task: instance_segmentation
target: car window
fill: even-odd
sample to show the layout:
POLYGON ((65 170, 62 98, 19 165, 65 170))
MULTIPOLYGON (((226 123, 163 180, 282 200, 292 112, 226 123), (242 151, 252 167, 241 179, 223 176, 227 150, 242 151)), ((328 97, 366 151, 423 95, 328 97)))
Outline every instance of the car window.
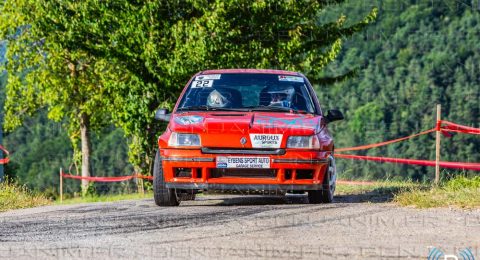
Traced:
POLYGON ((222 74, 200 75, 194 78, 188 88, 179 105, 178 109, 183 109, 192 108, 201 109, 207 107, 230 109, 250 109, 270 107, 275 108, 286 108, 304 111, 310 113, 314 113, 315 109, 304 78, 300 76, 296 76, 275 74, 232 74, 222 74))

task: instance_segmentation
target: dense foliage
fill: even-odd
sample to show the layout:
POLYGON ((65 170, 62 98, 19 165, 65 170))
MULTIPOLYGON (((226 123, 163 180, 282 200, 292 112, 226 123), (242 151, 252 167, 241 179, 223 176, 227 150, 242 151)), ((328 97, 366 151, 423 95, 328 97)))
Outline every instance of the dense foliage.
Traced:
MULTIPOLYGON (((443 118, 463 124, 480 127, 480 51, 478 43, 480 38, 480 11, 469 1, 393 1, 353 1, 329 7, 317 13, 319 24, 336 23, 341 14, 346 14, 341 20, 342 26, 348 27, 363 19, 371 12, 373 6, 379 6, 377 21, 365 31, 346 40, 336 60, 321 71, 308 76, 328 81, 356 69, 357 75, 348 80, 331 85, 317 84, 317 91, 324 109, 337 107, 346 113, 346 121, 331 124, 338 148, 377 142, 407 135, 434 127, 436 102, 443 105, 443 118)), ((126 69, 130 85, 125 84, 113 86, 123 94, 111 104, 122 109, 114 116, 126 133, 138 133, 139 144, 130 147, 138 164, 144 159, 145 146, 151 145, 148 129, 157 131, 151 124, 152 111, 165 100, 172 102, 189 76, 197 70, 218 67, 263 67, 305 69, 279 63, 269 63, 268 51, 249 62, 248 49, 257 56, 262 49, 276 48, 274 32, 260 27, 264 41, 237 46, 241 35, 250 35, 259 28, 235 27, 240 31, 233 30, 228 39, 229 45, 197 28, 213 28, 223 33, 231 29, 225 22, 243 21, 236 7, 204 9, 198 6, 187 9, 167 8, 171 12, 178 11, 168 23, 169 30, 163 31, 170 39, 164 47, 154 45, 162 35, 149 35, 149 26, 158 26, 162 12, 155 12, 158 16, 146 16, 152 19, 133 19, 159 7, 152 3, 147 6, 129 5, 122 10, 137 10, 136 15, 129 17, 126 13, 110 18, 116 20, 112 23, 111 38, 100 38, 93 32, 88 40, 99 44, 82 47, 95 54, 107 55, 118 62, 119 68, 126 69), (128 17, 134 20, 124 31, 116 30, 128 17), (213 52, 219 52, 214 58, 207 57, 213 52), (141 118, 136 124, 131 118, 141 118), (206 12, 208 16, 198 17, 206 12), (138 43, 145 40, 144 46, 138 43), (109 49, 112 44, 117 48, 109 49), (134 30, 134 36, 128 36, 134 30), (186 17, 188 22, 181 22, 186 17)), ((29 151, 37 151, 41 143, 28 141, 32 139, 44 140, 57 138, 58 134, 47 136, 34 132, 26 138, 21 128, 6 138, 6 143, 15 151, 24 151, 13 155, 17 168, 17 175, 24 182, 44 190, 47 186, 36 182, 36 178, 55 179, 59 165, 69 165, 71 153, 66 135, 55 150, 62 151, 60 155, 50 155, 54 164, 32 165, 43 160, 39 154, 37 158, 25 159, 29 151), (36 175, 20 176, 29 171, 37 171, 36 175)), ((432 177, 433 168, 401 165, 358 162, 338 159, 341 178, 360 177, 374 179, 397 178, 410 178, 419 179, 432 177)), ((94 175, 127 174, 131 169, 122 164, 127 160, 125 140, 116 130, 103 152, 93 156, 94 175), (95 158, 101 154, 106 161, 101 163, 95 158), (116 143, 123 143, 115 155, 116 143), (115 163, 121 163, 112 169, 106 169, 115 163)), ((405 158, 434 159, 434 135, 429 135, 389 146, 355 153, 405 158)), ((442 138, 442 160, 480 162, 480 138, 476 136, 455 135, 451 138, 442 138)), ((256 14, 260 17, 274 15, 260 8, 256 14)), ((49 125, 45 119, 36 119, 35 124, 49 125)), ((94 137, 93 145, 97 144, 103 137, 94 137)), ((101 25, 94 30, 103 31, 101 25)))
MULTIPOLYGON (((90 132, 95 129, 100 129, 109 124, 108 104, 109 96, 105 88, 105 82, 111 78, 116 78, 116 71, 111 68, 106 60, 92 55, 78 47, 77 26, 85 22, 83 17, 53 7, 61 7, 65 5, 80 9, 81 5, 73 1, 69 3, 48 1, 14 0, 16 1, 3 1, 0 5, 0 38, 5 41, 7 48, 5 53, 6 62, 0 63, 0 70, 7 70, 7 78, 5 107, 5 121, 4 126, 6 130, 12 130, 22 125, 24 117, 33 115, 41 109, 47 109, 49 118, 58 121, 64 121, 69 133, 75 153, 74 159, 81 162, 81 175, 86 177, 91 175, 90 155, 91 151, 90 132), (81 148, 77 145, 80 138, 81 148)), ((88 181, 82 179, 82 188, 85 193, 88 186, 88 181)))
MULTIPOLYGON (((435 104, 442 104, 442 118, 465 125, 480 127, 480 11, 476 5, 472 7, 472 1, 395 1, 391 0, 365 3, 358 5, 353 2, 343 7, 340 12, 346 12, 350 17, 360 16, 368 10, 370 4, 379 6, 378 21, 363 33, 355 36, 345 44, 345 50, 336 61, 326 69, 326 73, 336 73, 358 68, 358 77, 330 86, 319 86, 317 91, 325 107, 338 107, 346 113, 346 121, 335 125, 336 147, 346 147, 377 142, 409 135, 435 126, 435 104)), ((388 178, 398 178, 411 177, 415 179, 429 178, 433 176, 433 169, 428 167, 358 162, 339 160, 339 166, 343 177, 388 178)), ((404 158, 435 159, 434 133, 404 142, 356 153, 361 154, 404 158)), ((442 139, 442 160, 480 162, 480 137, 459 134, 452 137, 442 139)))
MULTIPOLYGON (((49 196, 54 196, 58 193, 59 175, 60 168, 73 174, 79 174, 78 166, 72 160, 72 147, 66 131, 62 124, 48 120, 45 112, 41 112, 38 116, 26 120, 23 126, 5 137, 5 145, 12 152, 11 161, 7 166, 6 172, 8 177, 26 185, 31 189, 44 192, 49 196)), ((94 176, 120 176, 132 174, 133 170, 128 161, 126 140, 121 129, 108 128, 103 132, 98 132, 92 136, 93 151, 92 156, 92 172, 94 176)), ((134 182, 121 183, 96 183, 93 187, 98 193, 111 192, 121 192, 134 189, 134 182)), ((71 194, 81 191, 77 180, 65 179, 65 192, 71 194)))
POLYGON ((346 17, 340 14, 329 22, 319 23, 318 16, 327 8, 342 2, 329 0, 279 1, 274 0, 254 1, 231 0, 225 1, 188 0, 142 1, 54 0, 7 0, 0 3, 0 37, 7 42, 6 62, 0 66, 8 71, 6 110, 6 126, 11 129, 19 126, 24 118, 45 107, 50 118, 66 121, 75 148, 77 136, 81 137, 82 176, 90 175, 90 147, 89 132, 91 128, 98 128, 109 122, 121 127, 130 140, 130 160, 138 171, 148 172, 155 149, 154 143, 160 129, 153 121, 154 111, 160 106, 172 106, 183 85, 192 74, 202 69, 240 67, 263 68, 267 67, 302 71, 313 79, 322 80, 317 77, 322 68, 335 59, 341 49, 343 39, 361 30, 376 18, 375 7, 353 23, 345 25, 346 17))
POLYGON ((56 7, 59 11, 64 9, 83 17, 85 22, 82 26, 77 26, 79 47, 92 55, 105 57, 122 72, 122 81, 116 80, 110 84, 111 92, 118 93, 112 101, 112 116, 116 124, 122 128, 128 136, 132 136, 130 147, 130 159, 133 164, 144 169, 150 168, 155 149, 151 144, 155 142, 160 128, 153 122, 153 112, 160 106, 171 107, 189 77, 200 70, 220 68, 271 68, 299 70, 316 79, 319 71, 336 57, 341 49, 343 39, 361 30, 374 20, 377 10, 373 8, 346 27, 346 16, 339 15, 326 23, 318 23, 318 16, 328 7, 344 1, 325 1, 278 1, 274 0, 258 1, 229 0, 225 1, 178 0, 160 1, 145 1, 140 4, 135 1, 85 1, 81 8, 74 9, 67 5, 56 7))

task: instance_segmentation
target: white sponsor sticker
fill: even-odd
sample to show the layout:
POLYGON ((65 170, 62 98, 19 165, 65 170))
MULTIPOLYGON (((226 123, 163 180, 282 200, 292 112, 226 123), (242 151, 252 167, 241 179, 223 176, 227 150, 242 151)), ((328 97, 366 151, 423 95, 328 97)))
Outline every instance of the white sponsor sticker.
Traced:
POLYGON ((291 76, 283 75, 279 75, 278 77, 279 81, 296 82, 302 82, 302 83, 304 82, 304 78, 299 76, 291 76))
POLYGON ((280 148, 280 147, 282 140, 283 135, 281 134, 250 134, 250 138, 252 145, 253 148, 280 148))
POLYGON ((270 168, 270 158, 268 157, 253 157, 233 156, 229 156, 227 157, 217 157, 216 160, 216 167, 219 168, 248 168, 252 169, 254 168, 258 169, 265 168, 270 168))
POLYGON ((217 80, 221 78, 221 74, 209 74, 207 75, 202 75, 196 76, 195 80, 217 80))
POLYGON ((195 80, 197 81, 193 81, 192 86, 192 88, 199 88, 212 87, 213 83, 213 80, 195 80))

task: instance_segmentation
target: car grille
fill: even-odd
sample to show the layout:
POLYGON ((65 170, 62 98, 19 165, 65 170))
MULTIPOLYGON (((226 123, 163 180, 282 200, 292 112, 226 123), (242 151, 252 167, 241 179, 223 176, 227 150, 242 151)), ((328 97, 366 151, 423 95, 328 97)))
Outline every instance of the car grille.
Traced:
POLYGON ((210 174, 211 178, 232 177, 254 178, 276 178, 276 170, 274 169, 220 169, 216 168, 210 170, 210 174))

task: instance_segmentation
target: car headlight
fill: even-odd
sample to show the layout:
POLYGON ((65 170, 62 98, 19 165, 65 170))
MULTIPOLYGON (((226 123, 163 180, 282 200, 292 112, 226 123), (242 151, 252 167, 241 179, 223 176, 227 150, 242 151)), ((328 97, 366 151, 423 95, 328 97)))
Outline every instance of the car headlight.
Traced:
POLYGON ((316 149, 320 148, 319 140, 318 140, 317 136, 313 135, 315 136, 290 136, 287 141, 287 148, 293 148, 312 149, 316 149))
POLYGON ((200 146, 201 144, 199 135, 195 134, 191 134, 179 133, 173 132, 170 136, 168 143, 169 146, 200 146))

